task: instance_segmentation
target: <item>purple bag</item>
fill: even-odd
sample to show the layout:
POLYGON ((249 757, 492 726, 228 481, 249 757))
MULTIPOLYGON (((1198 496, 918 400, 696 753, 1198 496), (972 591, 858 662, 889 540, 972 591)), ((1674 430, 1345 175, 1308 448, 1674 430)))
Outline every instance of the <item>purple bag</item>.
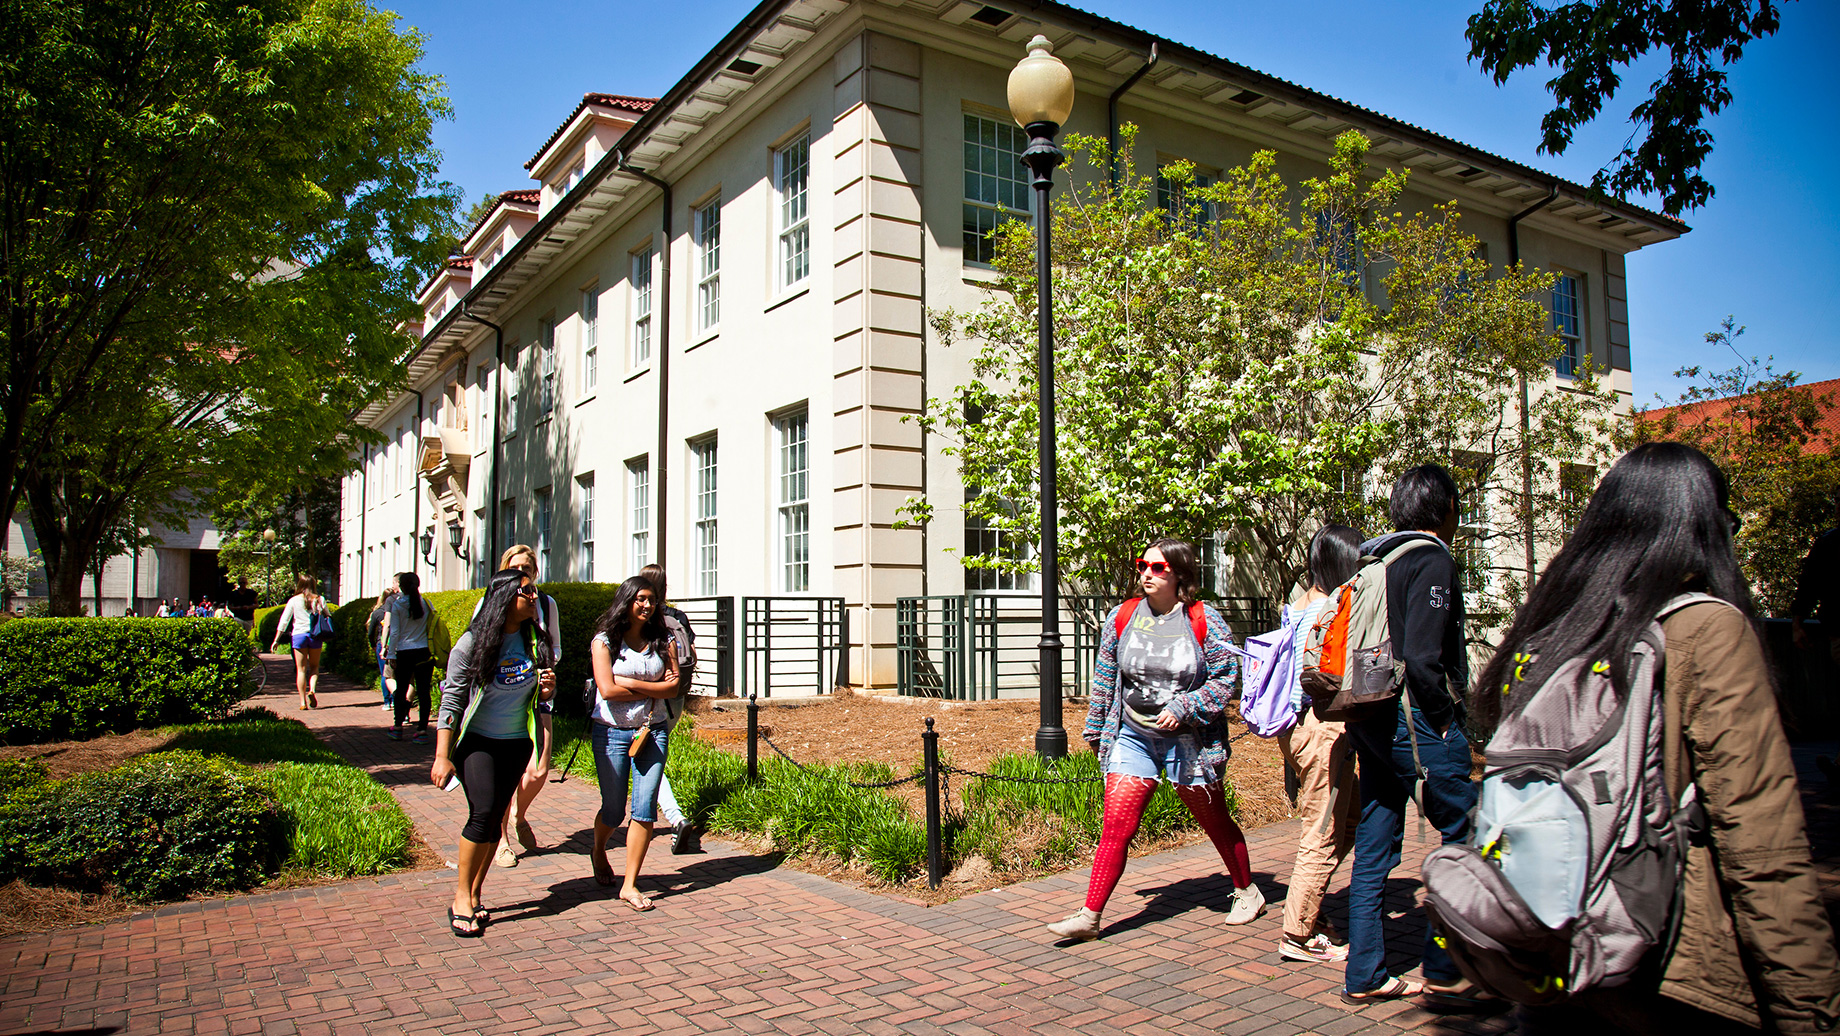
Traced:
POLYGON ((1299 613, 1285 606, 1280 627, 1270 632, 1248 636, 1242 649, 1242 695, 1239 708, 1242 717, 1253 734, 1266 738, 1275 737, 1295 727, 1298 717, 1292 704, 1291 685, 1295 679, 1296 661, 1294 632, 1299 613))

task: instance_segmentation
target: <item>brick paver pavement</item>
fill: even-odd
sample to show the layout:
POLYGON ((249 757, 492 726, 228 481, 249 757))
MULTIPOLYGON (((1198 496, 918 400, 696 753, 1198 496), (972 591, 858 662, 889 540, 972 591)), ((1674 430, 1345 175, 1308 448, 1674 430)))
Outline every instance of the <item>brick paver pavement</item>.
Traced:
MULTIPOLYGON (((673 857, 661 839, 640 882, 658 906, 635 914, 592 880, 585 854, 597 792, 573 780, 546 788, 530 818, 546 848, 488 877, 486 900, 494 919, 483 939, 454 939, 445 922, 452 870, 406 873, 322 887, 169 906, 116 922, 0 940, 0 1031, 243 1034, 549 1033, 620 1030, 633 1033, 954 1034, 1258 1033, 1262 1035, 1507 1031, 1507 1019, 1440 1018, 1401 1002, 1350 1009, 1336 999, 1340 967, 1279 962, 1275 952, 1281 899, 1296 835, 1295 823, 1273 825, 1250 835, 1253 866, 1274 909, 1243 929, 1221 925, 1230 888, 1207 844, 1132 860, 1109 911, 1103 940, 1059 946, 1040 927, 1080 904, 1084 869, 930 908, 801 873, 714 840, 703 854, 673 857)), ((270 707, 305 719, 333 746, 392 788, 432 846, 449 855, 464 821, 464 803, 426 781, 432 747, 388 741, 374 691, 330 690, 315 713, 293 712, 291 689, 271 683, 270 707)), ((1397 969, 1409 967, 1422 915, 1413 906, 1417 824, 1409 822, 1407 858, 1390 887, 1397 969)), ((1829 843, 1823 870, 1833 891, 1835 862, 1829 843)), ((1816 824, 1834 827, 1831 809, 1816 824)))

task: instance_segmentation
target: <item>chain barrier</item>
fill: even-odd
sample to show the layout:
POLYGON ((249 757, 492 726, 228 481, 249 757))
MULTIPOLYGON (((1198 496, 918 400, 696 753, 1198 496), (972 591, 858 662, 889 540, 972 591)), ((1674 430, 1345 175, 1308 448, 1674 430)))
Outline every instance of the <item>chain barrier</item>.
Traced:
POLYGON ((925 777, 924 772, 916 773, 907 777, 878 782, 858 782, 812 770, 792 757, 763 733, 758 735, 759 740, 763 742, 783 759, 801 772, 814 778, 833 781, 853 788, 869 790, 894 788, 923 781, 925 777))

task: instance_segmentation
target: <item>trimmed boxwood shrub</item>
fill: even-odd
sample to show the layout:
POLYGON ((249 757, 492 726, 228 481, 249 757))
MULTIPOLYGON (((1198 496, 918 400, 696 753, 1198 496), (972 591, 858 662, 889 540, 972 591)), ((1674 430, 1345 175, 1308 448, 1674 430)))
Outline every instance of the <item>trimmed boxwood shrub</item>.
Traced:
POLYGON ((229 619, 82 618, 17 620, 0 625, 0 743, 23 744, 92 737, 99 734, 196 720, 225 713, 248 693, 247 679, 255 661, 248 637, 240 625, 229 619))
MULTIPOLYGON (((613 601, 618 585, 603 583, 567 582, 543 584, 541 589, 556 599, 562 627, 563 660, 557 667, 557 702, 559 711, 572 715, 584 713, 580 690, 590 674, 589 640, 597 620, 613 601)), ((322 666, 366 686, 376 686, 375 654, 364 638, 364 623, 376 598, 361 598, 334 611, 335 634, 322 655, 322 666)), ((483 589, 429 592, 423 598, 436 612, 430 626, 430 644, 438 671, 444 670, 453 641, 466 631, 483 589)))
POLYGON ((273 606, 256 609, 250 634, 253 645, 258 652, 267 651, 274 638, 284 606, 273 606))
POLYGON ((274 794, 251 768, 232 761, 179 750, 141 757, 114 769, 16 790, 0 807, 0 880, 19 878, 31 883, 97 891, 111 889, 139 901, 179 898, 200 891, 253 888, 277 868, 288 847, 288 823, 274 794))

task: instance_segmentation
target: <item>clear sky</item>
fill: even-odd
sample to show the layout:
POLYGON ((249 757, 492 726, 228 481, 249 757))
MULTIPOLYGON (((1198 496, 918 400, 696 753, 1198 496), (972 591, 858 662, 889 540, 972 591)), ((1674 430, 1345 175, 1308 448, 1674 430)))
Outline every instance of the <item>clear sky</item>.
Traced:
MULTIPOLYGON (((1797 370, 1809 381, 1840 378, 1840 196, 1820 186, 1840 176, 1840 64, 1830 57, 1840 38, 1840 5, 1826 0, 1792 0, 1782 6, 1783 30, 1750 47, 1731 75, 1735 103, 1709 124, 1717 145, 1705 171, 1718 193, 1708 206, 1684 215, 1693 232, 1629 257, 1635 400, 1679 394, 1673 371, 1685 365, 1733 366, 1732 351, 1703 341, 1729 313, 1749 330, 1739 343, 1746 356, 1774 356, 1777 370, 1797 370)), ((1550 106, 1543 68, 1525 70, 1500 89, 1466 59, 1465 23, 1482 0, 1308 0, 1287 4, 1213 4, 1164 0, 1082 0, 1077 6, 1582 183, 1618 150, 1631 130, 1624 117, 1662 67, 1651 59, 1624 75, 1624 89, 1562 157, 1537 154, 1539 119, 1550 106)), ((456 117, 436 128, 445 176, 463 189, 469 202, 495 191, 534 186, 521 167, 588 90, 658 97, 755 5, 751 0, 486 3, 479 0, 377 0, 426 33, 425 69, 444 77, 456 117)))

